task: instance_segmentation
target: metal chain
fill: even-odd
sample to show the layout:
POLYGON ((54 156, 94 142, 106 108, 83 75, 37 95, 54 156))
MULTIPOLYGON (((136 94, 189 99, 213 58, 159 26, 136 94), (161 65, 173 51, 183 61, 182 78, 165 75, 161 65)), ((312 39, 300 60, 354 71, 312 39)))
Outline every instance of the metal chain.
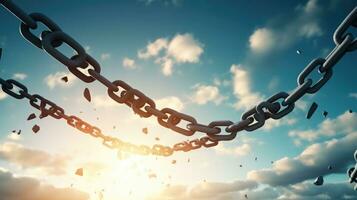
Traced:
MULTIPOLYGON (((306 94, 313 94, 320 90, 332 76, 333 73, 332 68, 343 56, 347 52, 353 51, 357 49, 357 39, 350 33, 346 31, 350 28, 357 27, 357 8, 356 6, 338 27, 333 36, 336 46, 326 58, 319 58, 315 59, 306 66, 298 76, 298 85, 291 94, 284 92, 277 93, 246 112, 242 116, 239 122, 233 123, 230 121, 216 121, 212 122, 208 125, 199 124, 194 117, 179 112, 169 108, 157 109, 154 101, 138 90, 133 88, 123 81, 119 80, 114 81, 110 81, 100 74, 101 69, 100 65, 96 60, 86 53, 84 48, 75 40, 60 29, 58 25, 49 18, 42 14, 34 13, 27 15, 24 11, 9 0, 0 0, 1 4, 21 21, 20 31, 24 38, 37 47, 45 51, 68 68, 73 74, 86 83, 90 83, 97 80, 107 87, 108 95, 115 101, 121 104, 125 104, 133 109, 134 112, 142 117, 147 118, 152 116, 156 117, 160 125, 186 136, 191 136, 197 132, 202 132, 206 134, 210 141, 234 140, 238 132, 243 130, 250 131, 256 130, 264 125, 266 120, 271 118, 275 120, 279 119, 290 113, 294 109, 296 101, 306 94), (65 43, 72 48, 77 54, 70 58, 66 56, 57 49, 62 43, 65 43), (42 32, 40 37, 35 36, 29 31, 37 28, 37 23, 41 23, 49 29, 42 32), (308 76, 316 69, 321 75, 321 79, 314 83, 308 76), (224 129, 227 135, 221 134, 221 127, 227 127, 224 129)), ((177 146, 187 146, 186 143, 177 146)), ((191 146, 197 143, 189 143, 191 146)))
MULTIPOLYGON (((171 156, 176 151, 182 151, 186 152, 204 147, 209 148, 217 145, 218 141, 212 139, 206 136, 199 139, 177 143, 173 147, 156 144, 151 147, 146 145, 138 145, 126 142, 114 137, 109 136, 102 133, 101 129, 86 122, 77 116, 65 114, 64 109, 51 101, 37 94, 30 95, 26 86, 15 80, 10 79, 6 80, 0 78, 0 84, 3 91, 9 95, 17 99, 28 99, 31 106, 41 111, 40 118, 50 116, 56 119, 64 119, 68 125, 73 127, 82 132, 96 138, 100 138, 102 140, 102 144, 108 148, 140 155, 148 155, 150 154, 160 156, 171 156)), ((1 57, 1 48, 0 50, 0 59, 1 57)))

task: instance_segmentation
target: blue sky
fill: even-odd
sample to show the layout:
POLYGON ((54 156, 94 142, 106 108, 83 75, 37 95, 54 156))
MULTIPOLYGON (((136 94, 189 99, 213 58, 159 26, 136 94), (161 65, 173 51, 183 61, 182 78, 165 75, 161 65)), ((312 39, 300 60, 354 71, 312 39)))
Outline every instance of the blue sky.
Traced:
MULTIPOLYGON (((39 0, 29 1, 19 0, 15 2, 27 12, 41 12, 49 17, 86 48, 87 52, 101 63, 103 75, 112 80, 122 80, 154 99, 160 108, 167 107, 174 108, 193 116, 201 123, 208 123, 215 120, 226 120, 239 121, 242 113, 266 98, 280 91, 289 92, 295 88, 298 74, 313 58, 326 56, 334 47, 332 36, 337 26, 357 4, 351 0, 271 1, 267 4, 260 1, 147 0, 117 1, 47 1, 39 0)), ((354 142, 357 137, 357 113, 349 113, 347 109, 357 110, 356 76, 357 72, 355 52, 349 52, 339 61, 329 82, 316 95, 308 95, 297 102, 295 110, 280 121, 268 121, 263 129, 252 132, 241 132, 234 141, 222 143, 216 148, 176 154, 169 158, 140 157, 129 155, 126 159, 118 160, 115 153, 101 146, 100 142, 81 134, 67 126, 65 122, 49 118, 26 121, 28 114, 35 112, 25 100, 20 101, 9 97, 0 91, 0 182, 15 179, 20 184, 24 177, 30 177, 34 181, 53 185, 57 188, 73 187, 65 194, 76 199, 98 199, 98 191, 104 189, 104 199, 241 199, 247 194, 254 199, 320 199, 357 196, 347 182, 346 169, 354 164, 353 153, 357 146, 354 142), (319 107, 311 120, 304 118, 312 102, 318 103, 319 107), (318 175, 325 175, 325 185, 320 187, 311 184, 318 175), (87 172, 83 178, 74 175, 75 169, 81 167, 87 172), (38 134, 33 134, 31 128, 36 123, 42 128, 38 134), (149 172, 157 173, 158 178, 154 180, 146 178, 149 172), (15 129, 24 132, 19 136, 10 133, 15 129), (327 171, 327 165, 333 165, 333 170, 327 171), (325 119, 322 114, 324 110, 329 112, 325 119), (177 164, 171 164, 172 159, 177 160, 177 164)), ((19 33, 19 21, 5 10, 1 9, 0 47, 4 49, 0 65, 0 76, 5 79, 14 78, 25 84, 31 93, 41 94, 64 108, 67 113, 77 115, 89 122, 94 123, 108 133, 134 143, 154 144, 154 137, 160 137, 160 142, 170 144, 187 139, 181 135, 158 126, 154 119, 141 119, 135 116, 129 108, 115 103, 108 98, 104 87, 97 82, 86 84, 71 75, 64 66, 26 41, 19 33), (93 99, 91 103, 85 101, 82 94, 85 87, 90 89, 93 99), (140 130, 147 126, 150 134, 144 135, 140 130), (70 81, 66 84, 59 79, 67 75, 70 81)), ((62 48, 69 55, 73 52, 69 49, 62 48)), ((356 36, 356 29, 348 29, 356 36)), ((320 78, 316 72, 312 79, 320 78)))

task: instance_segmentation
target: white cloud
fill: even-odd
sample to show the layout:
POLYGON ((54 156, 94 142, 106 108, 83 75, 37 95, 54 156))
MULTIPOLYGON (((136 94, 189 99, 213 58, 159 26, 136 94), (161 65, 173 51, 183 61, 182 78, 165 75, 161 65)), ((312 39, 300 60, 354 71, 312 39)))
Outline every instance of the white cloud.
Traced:
POLYGON ((289 132, 289 136, 299 140, 313 141, 320 138, 321 137, 335 137, 339 135, 345 135, 351 132, 352 131, 357 129, 357 114, 355 113, 349 113, 347 110, 346 112, 338 116, 337 118, 333 119, 328 118, 323 121, 323 122, 319 124, 317 129, 299 130, 293 130, 289 132))
POLYGON ((243 144, 239 146, 237 146, 233 148, 226 147, 223 143, 221 143, 215 147, 214 148, 215 151, 219 154, 227 155, 244 156, 250 153, 251 151, 251 146, 248 144, 243 144))
POLYGON ((53 175, 61 175, 65 173, 65 169, 67 165, 68 158, 61 156, 55 155, 51 155, 43 151, 27 148, 19 144, 15 143, 5 142, 7 143, 0 144, 0 159, 4 160, 17 165, 24 169, 32 169, 36 168, 42 170, 47 173, 53 175))
POLYGON ((146 48, 138 51, 138 57, 142 59, 149 59, 147 58, 158 56, 161 51, 162 50, 166 49, 168 45, 168 40, 165 38, 159 38, 153 42, 149 42, 146 48))
POLYGON ((111 58, 111 54, 107 53, 104 53, 100 55, 101 60, 103 61, 107 60, 111 58))
POLYGON ((195 40, 191 34, 185 33, 187 34, 178 34, 173 38, 169 44, 168 49, 168 56, 170 56, 174 58, 178 63, 197 63, 199 60, 200 55, 204 52, 203 51, 202 44, 199 43, 199 41, 195 40))
POLYGON ((251 108, 261 101, 263 100, 263 96, 259 93, 258 92, 254 92, 251 90, 250 79, 249 75, 247 71, 243 69, 242 65, 232 65, 230 69, 231 72, 233 76, 233 87, 234 93, 237 99, 237 101, 234 106, 236 109, 241 110, 246 110, 251 108))
POLYGON ((118 103, 115 101, 109 98, 107 97, 109 96, 101 95, 94 95, 96 96, 92 96, 92 102, 94 105, 94 106, 99 108, 100 107, 106 108, 111 107, 118 106, 118 103))
POLYGON ((178 111, 182 111, 184 108, 184 104, 180 99, 180 98, 174 96, 170 96, 165 98, 157 99, 155 100, 156 104, 159 109, 165 108, 167 108, 165 107, 174 109, 178 111))
POLYGON ((355 130, 339 140, 334 139, 321 143, 316 143, 309 146, 297 156, 293 158, 284 157, 274 163, 272 168, 250 171, 247 175, 247 179, 275 186, 286 186, 290 184, 294 184, 306 180, 316 178, 317 174, 322 176, 334 173, 345 173, 348 166, 354 161, 353 154, 357 147, 357 132, 355 130), (331 170, 327 169, 329 165, 333 166, 331 170))
POLYGON ((49 75, 45 77, 44 81, 46 84, 50 89, 54 89, 56 87, 69 87, 73 85, 77 79, 76 78, 72 73, 68 72, 57 72, 53 74, 49 74, 49 75), (60 79, 66 76, 68 78, 68 82, 67 83, 60 79))
POLYGON ((270 119, 266 121, 264 127, 263 125, 262 130, 267 131, 269 131, 277 127, 282 126, 287 126, 294 125, 297 121, 298 120, 294 118, 290 118, 286 117, 287 118, 283 118, 278 120, 270 119))
POLYGON ((317 0, 310 0, 304 5, 299 5, 295 12, 291 18, 285 18, 275 23, 274 22, 275 26, 267 26, 258 28, 254 30, 249 39, 249 44, 250 48, 253 53, 266 53, 275 50, 283 49, 289 47, 300 39, 305 38, 309 38, 321 36, 323 33, 320 27, 319 22, 321 6, 317 4, 317 0))
POLYGON ((23 80, 27 78, 27 74, 23 73, 15 73, 13 76, 14 79, 23 80))
POLYGON ((201 85, 199 84, 194 87, 195 91, 191 99, 192 99, 193 102, 198 104, 201 105, 205 104, 209 102, 213 102, 217 105, 227 98, 227 97, 221 95, 218 87, 210 85, 201 85))
POLYGON ((131 59, 127 57, 126 56, 123 60, 122 65, 125 67, 123 68, 130 69, 135 69, 136 67, 136 65, 135 60, 131 59))
POLYGON ((250 47, 254 53, 263 53, 270 50, 275 44, 276 43, 276 39, 274 34, 271 29, 265 28, 260 28, 256 30, 255 30, 253 34, 250 36, 249 41, 250 47))
POLYGON ((162 72, 165 76, 169 76, 173 74, 173 68, 175 64, 192 63, 199 63, 200 57, 203 52, 203 45, 190 34, 186 33, 184 34, 178 34, 170 40, 166 38, 158 38, 153 42, 149 42, 145 49, 138 50, 138 57, 142 59, 155 58, 155 63, 160 64, 162 68, 162 72))
POLYGON ((350 97, 357 99, 357 93, 350 93, 349 96, 350 97))

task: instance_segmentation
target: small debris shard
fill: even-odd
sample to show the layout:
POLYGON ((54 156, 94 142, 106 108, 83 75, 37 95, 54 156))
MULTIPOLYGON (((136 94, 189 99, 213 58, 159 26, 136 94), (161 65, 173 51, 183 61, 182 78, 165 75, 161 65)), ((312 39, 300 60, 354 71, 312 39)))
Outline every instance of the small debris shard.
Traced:
POLYGON ((148 128, 143 128, 142 131, 144 134, 148 134, 148 128))
POLYGON ((156 138, 155 136, 155 140, 158 141, 161 139, 157 137, 156 138))
POLYGON ((354 112, 350 109, 349 108, 349 113, 350 113, 354 112))
POLYGON ((75 173, 75 175, 79 176, 83 176, 83 168, 78 168, 75 173))
POLYGON ((177 161, 176 160, 172 160, 171 164, 172 162, 172 164, 176 164, 177 161))
POLYGON ((16 130, 12 130, 12 133, 16 133, 16 130))
POLYGON ((248 199, 248 195, 246 193, 244 197, 247 199, 248 199))
POLYGON ((155 178, 157 178, 157 175, 154 173, 149 174, 148 176, 150 179, 155 178))
POLYGON ((33 119, 36 118, 36 115, 33 113, 29 115, 27 119, 28 121, 33 119))
POLYGON ((323 114, 324 117, 326 118, 328 114, 328 112, 326 111, 324 111, 323 114))
POLYGON ((37 133, 40 129, 41 128, 37 125, 35 125, 32 127, 32 131, 35 133, 37 133))
POLYGON ((20 135, 22 131, 21 128, 17 133, 17 135, 20 135))
POLYGON ((190 158, 188 158, 187 162, 190 163, 190 158))
POLYGON ((257 161, 257 157, 255 157, 255 161, 257 161))
POLYGON ((321 176, 319 176, 315 179, 314 184, 318 186, 319 186, 323 185, 324 181, 323 177, 321 176))
POLYGON ((65 76, 60 79, 66 83, 68 82, 68 77, 66 76, 65 76))
POLYGON ((242 167, 242 165, 239 165, 239 167, 242 167))
POLYGON ((332 166, 330 164, 328 167, 328 170, 331 170, 332 168, 332 166))
POLYGON ((301 55, 302 52, 299 50, 298 50, 295 52, 299 55, 301 55))
POLYGON ((271 161, 271 164, 275 163, 273 162, 275 161, 271 161))
POLYGON ((313 102, 308 111, 306 118, 309 119, 310 119, 316 110, 318 106, 318 104, 314 102, 313 102))
POLYGON ((90 102, 91 102, 91 96, 90 92, 88 88, 85 88, 84 93, 83 94, 87 101, 90 102))

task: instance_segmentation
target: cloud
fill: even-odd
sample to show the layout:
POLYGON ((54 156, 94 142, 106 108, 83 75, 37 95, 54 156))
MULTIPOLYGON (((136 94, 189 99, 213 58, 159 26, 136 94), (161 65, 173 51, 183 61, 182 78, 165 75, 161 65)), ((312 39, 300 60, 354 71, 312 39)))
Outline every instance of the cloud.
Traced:
POLYGON ((286 117, 278 120, 270 119, 266 121, 264 127, 263 125, 262 130, 269 131, 277 127, 284 126, 290 126, 296 124, 297 120, 298 119, 286 117))
POLYGON ((175 64, 193 63, 197 63, 200 61, 200 57, 203 52, 203 45, 190 34, 186 33, 184 34, 177 34, 170 40, 166 38, 158 38, 153 42, 149 42, 145 49, 138 50, 138 57, 142 59, 155 58, 155 64, 161 64, 162 72, 165 76, 169 76, 173 74, 173 68, 175 64))
POLYGON ((147 199, 150 200, 182 200, 186 199, 195 200, 200 200, 204 199, 211 200, 220 200, 227 199, 226 197, 231 195, 231 193, 242 191, 249 189, 253 189, 257 187, 258 184, 255 181, 245 180, 242 181, 238 180, 237 181, 225 183, 226 182, 206 182, 197 184, 190 188, 184 185, 174 185, 164 189, 160 192, 147 199))
POLYGON ((192 96, 191 100, 195 103, 200 104, 198 105, 203 105, 209 102, 213 102, 217 105, 218 105, 224 100, 228 98, 226 97, 221 95, 218 87, 210 85, 204 85, 196 84, 198 85, 194 86, 194 93, 192 96))
POLYGON ((265 28, 260 28, 256 30, 255 30, 253 34, 249 37, 249 44, 252 51, 258 53, 263 53, 270 50, 274 45, 276 43, 276 39, 274 34, 271 29, 265 28))
POLYGON ((168 40, 165 38, 159 38, 153 42, 149 42, 146 48, 138 51, 138 57, 142 59, 146 59, 157 56, 161 51, 162 50, 167 49, 168 44, 168 40))
POLYGON ((13 76, 14 79, 23 80, 27 78, 27 74, 23 73, 15 73, 13 76))
POLYGON ((317 37, 323 35, 323 33, 319 24, 319 19, 321 16, 321 10, 323 10, 322 6, 318 5, 316 0, 310 0, 304 5, 299 5, 291 17, 285 17, 283 21, 276 22, 274 25, 268 25, 264 27, 257 28, 253 32, 249 38, 249 46, 252 52, 260 54, 269 52, 273 50, 278 50, 286 48, 297 42, 299 40, 303 38, 310 38, 317 37))
POLYGON ((355 113, 349 113, 347 110, 346 112, 338 116, 337 118, 333 119, 328 118, 318 125, 317 129, 299 130, 295 130, 289 131, 289 136, 295 138, 299 140, 313 141, 318 139, 321 137, 334 137, 351 133, 352 131, 357 129, 357 114, 355 113))
POLYGON ((350 97, 357 99, 357 93, 350 93, 349 96, 350 97))
POLYGON ((246 110, 251 108, 261 101, 263 100, 263 96, 260 93, 251 91, 251 87, 250 78, 248 72, 244 70, 242 65, 235 65, 235 64, 231 66, 230 71, 232 73, 233 77, 233 87, 234 93, 237 99, 237 101, 234 105, 234 107, 238 110, 246 110))
POLYGON ((99 108, 100 107, 104 108, 107 107, 105 108, 111 107, 118 106, 118 103, 115 101, 111 99, 107 96, 103 95, 96 95, 92 97, 92 102, 94 105, 94 106, 99 108))
POLYGON ((53 74, 49 74, 49 75, 45 77, 44 81, 46 84, 50 89, 54 89, 56 87, 69 87, 73 85, 76 81, 77 79, 72 73, 68 72, 57 72, 53 74), (67 83, 60 79, 65 76, 68 78, 68 82, 67 83))
POLYGON ((136 67, 135 60, 131 59, 127 57, 126 56, 123 60, 122 65, 125 67, 123 68, 130 69, 135 69, 136 67))
POLYGON ((60 175, 65 173, 65 168, 67 165, 67 158, 62 156, 53 156, 43 151, 27 148, 19 144, 7 142, 0 145, 0 159, 1 159, 14 164, 24 169, 31 169, 36 168, 44 171, 49 174, 54 175, 60 175))
POLYGON ((8 139, 13 141, 17 141, 21 140, 21 136, 16 133, 11 133, 13 134, 9 134, 7 137, 8 139))
POLYGON ((185 33, 187 34, 177 34, 171 41, 168 46, 168 51, 167 49, 168 56, 173 57, 177 63, 197 63, 199 60, 200 55, 204 52, 202 46, 199 41, 195 40, 191 34, 185 33))
POLYGON ((218 154, 227 155, 243 156, 248 155, 251 151, 251 146, 248 144, 243 144, 239 146, 237 146, 233 148, 229 148, 223 145, 225 144, 221 143, 215 147, 214 148, 214 149, 218 154))
POLYGON ((100 59, 103 61, 107 60, 111 58, 111 54, 107 53, 104 53, 100 55, 100 59))
POLYGON ((174 109, 178 111, 182 111, 184 108, 184 104, 181 100, 180 98, 174 96, 170 96, 165 98, 157 99, 155 100, 157 107, 161 109, 164 108, 169 108, 174 109))
POLYGON ((15 177, 9 172, 0 169, 0 193, 1 199, 12 200, 63 200, 88 200, 89 198, 88 194, 73 189, 67 188, 56 188, 50 185, 46 185, 42 184, 37 180, 33 178, 25 177, 15 177))
POLYGON ((275 162, 274 163, 272 168, 250 171, 247 175, 248 180, 252 180, 273 186, 285 186, 296 183, 315 178, 319 175, 323 176, 334 173, 345 173, 348 166, 354 161, 353 154, 357 147, 357 132, 356 130, 350 133, 346 136, 338 140, 334 139, 321 143, 316 143, 309 146, 297 156, 293 158, 285 157, 275 162), (328 170, 329 165, 333 166, 332 170, 328 170))

